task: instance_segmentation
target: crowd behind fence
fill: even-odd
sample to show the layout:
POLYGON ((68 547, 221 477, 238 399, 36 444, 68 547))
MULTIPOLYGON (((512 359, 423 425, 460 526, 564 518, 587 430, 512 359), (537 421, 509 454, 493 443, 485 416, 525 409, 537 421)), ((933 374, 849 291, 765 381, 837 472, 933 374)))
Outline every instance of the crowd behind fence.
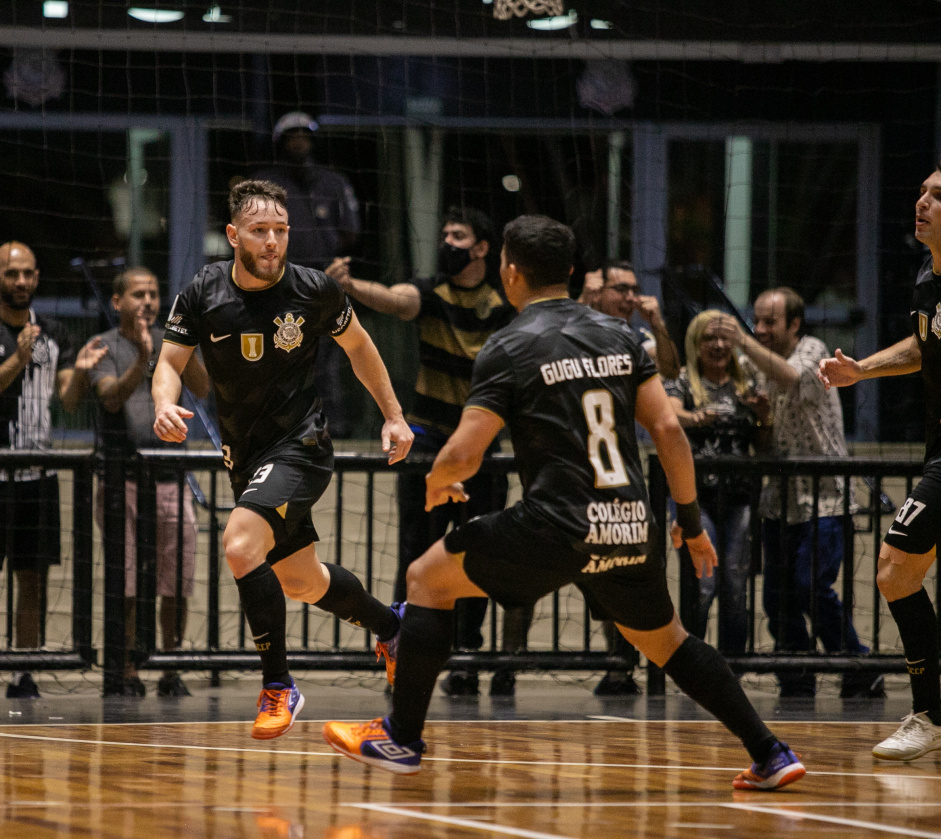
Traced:
MULTIPOLYGON (((141 451, 135 462, 138 482, 136 656, 142 670, 208 670, 216 683, 221 672, 258 669, 258 656, 246 641, 246 627, 221 549, 221 533, 233 500, 220 453, 208 451, 165 452, 141 451), (154 473, 172 470, 179 485, 196 480, 200 528, 198 586, 190 611, 201 619, 191 623, 182 651, 158 652, 156 641, 156 500, 154 473)), ((105 463, 91 451, 0 451, 0 478, 28 465, 58 473, 63 492, 63 555, 51 633, 44 632, 42 650, 13 649, 13 580, 8 568, 5 580, 6 643, 0 651, 0 670, 56 670, 100 668, 106 693, 120 682, 125 659, 124 558, 124 462, 105 463), (104 532, 96 536, 93 524, 93 481, 104 481, 104 532)), ((796 475, 811 476, 816 505, 821 477, 839 476, 855 484, 859 509, 852 513, 848 493, 844 505, 847 535, 839 589, 844 605, 844 628, 851 619, 872 651, 867 655, 775 652, 760 604, 761 545, 757 509, 753 508, 749 594, 749 638, 746 654, 728 657, 737 672, 766 673, 808 668, 823 673, 904 671, 897 635, 875 583, 879 550, 885 527, 921 472, 921 461, 852 457, 840 459, 808 458, 783 461, 759 457, 697 459, 697 468, 713 474, 784 482, 796 475)), ((394 476, 405 471, 427 471, 429 463, 414 460, 388 467, 386 455, 337 452, 335 480, 313 514, 322 539, 318 547, 321 559, 351 568, 381 600, 391 601, 397 558, 394 476)), ((499 651, 500 609, 490 610, 488 639, 480 652, 452 654, 448 667, 486 671, 506 668, 522 671, 600 671, 627 666, 623 659, 606 652, 601 630, 574 588, 548 596, 538 607, 527 650, 513 654, 499 651)), ((289 663, 295 670, 379 671, 369 634, 303 603, 289 607, 289 663)), ((667 487, 655 454, 647 462, 652 512, 668 554, 668 571, 681 616, 689 614, 696 587, 669 544, 667 487)), ((498 455, 484 462, 484 470, 515 474, 512 455, 498 455)), ((648 663, 648 693, 664 691, 663 672, 648 663)), ((933 597, 941 603, 941 575, 933 571, 933 597)), ((3 480, 0 490, 8 500, 17 484, 3 480)), ((726 607, 720 588, 717 609, 726 607)), ((815 636, 813 608, 809 625, 815 636)))

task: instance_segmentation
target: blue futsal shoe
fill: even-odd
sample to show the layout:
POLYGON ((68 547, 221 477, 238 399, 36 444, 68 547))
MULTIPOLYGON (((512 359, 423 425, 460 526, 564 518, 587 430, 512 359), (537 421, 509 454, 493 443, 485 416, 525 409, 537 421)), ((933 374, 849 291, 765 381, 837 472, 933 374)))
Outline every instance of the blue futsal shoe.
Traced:
POLYGON ((324 739, 334 750, 364 764, 397 774, 415 774, 419 772, 421 756, 425 749, 424 741, 419 740, 407 746, 396 743, 391 737, 386 727, 388 722, 383 718, 378 718, 368 723, 327 722, 323 729, 324 739))

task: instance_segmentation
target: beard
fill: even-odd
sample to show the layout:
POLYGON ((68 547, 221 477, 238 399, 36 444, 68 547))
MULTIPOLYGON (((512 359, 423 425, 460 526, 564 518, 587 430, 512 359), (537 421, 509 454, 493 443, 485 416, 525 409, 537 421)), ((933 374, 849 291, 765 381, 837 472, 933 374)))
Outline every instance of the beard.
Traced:
POLYGON ((28 293, 24 295, 4 287, 0 287, 0 300, 6 305, 15 310, 25 310, 29 308, 35 293, 28 293))
POLYGON ((251 254, 243 250, 239 254, 239 258, 243 266, 250 275, 263 282, 273 282, 280 278, 286 262, 286 255, 283 255, 277 262, 271 270, 266 270, 262 268, 259 262, 251 254))

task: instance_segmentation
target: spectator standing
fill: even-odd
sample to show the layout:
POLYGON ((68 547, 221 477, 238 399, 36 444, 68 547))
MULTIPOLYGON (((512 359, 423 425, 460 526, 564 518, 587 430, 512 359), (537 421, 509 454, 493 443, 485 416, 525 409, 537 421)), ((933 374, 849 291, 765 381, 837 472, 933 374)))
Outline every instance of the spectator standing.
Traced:
MULTIPOLYGON (((767 480, 760 501, 764 563, 763 603, 776 650, 802 652, 815 649, 804 620, 816 600, 816 630, 825 649, 831 653, 842 650, 843 605, 833 587, 844 556, 844 493, 849 490, 841 477, 823 477, 819 481, 819 507, 814 509, 813 482, 809 476, 795 476, 787 481, 786 520, 782 530, 780 481, 767 480), (817 576, 812 580, 813 535, 817 526, 817 576)), ((722 321, 731 341, 741 348, 761 374, 771 402, 772 417, 771 454, 780 458, 811 456, 846 457, 841 403, 835 391, 828 392, 817 377, 818 364, 829 354, 822 341, 804 333, 804 300, 789 286, 763 292, 755 301, 755 338, 747 334, 731 317, 722 321)), ((844 673, 840 696, 848 697, 884 695, 884 677, 865 673, 844 673)), ((778 672, 781 697, 808 697, 816 694, 816 681, 813 672, 778 672)), ((847 622, 845 653, 863 655, 869 650, 861 643, 851 622, 847 622)))
MULTIPOLYGON (((415 435, 412 453, 433 459, 457 426, 470 389, 473 363, 488 336, 509 323, 516 313, 506 300, 498 279, 488 271, 488 258, 495 243, 492 221, 477 209, 452 207, 443 219, 437 274, 433 277, 389 286, 351 278, 344 263, 333 266, 342 285, 353 298, 378 311, 417 323, 419 334, 419 368, 413 403, 407 419, 415 435)), ((505 507, 507 497, 507 476, 483 473, 475 475, 467 484, 468 503, 449 503, 425 511, 425 482, 422 474, 403 473, 398 476, 399 540, 399 562, 394 599, 405 600, 407 568, 455 523, 505 507)), ((486 598, 473 598, 459 604, 457 647, 472 652, 483 644, 481 629, 487 606, 486 598)), ((454 670, 442 681, 442 688, 447 695, 476 695, 480 687, 477 672, 454 670)), ((498 693, 512 693, 512 673, 494 677, 498 693)), ((525 644, 525 631, 521 640, 505 642, 511 650, 525 644)), ((486 452, 489 457, 501 449, 495 439, 486 452)), ((512 626, 519 623, 515 616, 509 617, 512 626)))
MULTIPOLYGON (((40 281, 34 252, 23 243, 13 241, 0 245, 0 446, 12 449, 47 449, 51 442, 51 399, 57 394, 65 410, 73 412, 87 389, 87 372, 106 351, 94 340, 77 355, 64 325, 37 313, 30 307, 40 281)), ((38 466, 0 472, 0 531, 7 539, 2 555, 11 562, 16 585, 14 646, 21 648, 38 649, 42 641, 49 565, 60 565, 59 483, 55 472, 38 466)), ((11 698, 36 698, 40 693, 30 673, 14 673, 6 695, 11 698)))
POLYGON ((643 346, 657 366, 657 370, 664 379, 676 379, 680 370, 679 355, 667 329, 658 301, 654 295, 643 295, 631 262, 623 260, 607 262, 601 269, 586 274, 584 287, 578 301, 594 309, 630 322, 635 314, 647 325, 639 330, 643 338, 643 346))
MULTIPOLYGON (((361 223, 358 199, 348 179, 331 168, 318 164, 313 155, 314 132, 320 127, 309 114, 297 111, 284 114, 275 124, 272 134, 276 157, 275 164, 256 173, 253 177, 278 184, 285 190, 287 210, 291 225, 288 259, 293 264, 323 271, 339 254, 348 254, 359 238, 361 223)), ((346 437, 351 429, 351 418, 344 402, 341 384, 341 369, 349 365, 336 341, 324 338, 320 342, 315 368, 315 379, 323 401, 332 437, 346 437)))
MULTIPOLYGON (((770 435, 770 405, 767 395, 756 391, 754 381, 746 376, 723 321, 728 316, 715 309, 702 311, 689 323, 685 339, 686 363, 678 378, 667 382, 666 391, 686 432, 694 455, 748 457, 752 448, 764 447, 770 435)), ((750 482, 728 474, 719 476, 697 470, 697 496, 701 506, 703 524, 717 550, 719 558, 718 574, 696 580, 696 604, 693 619, 688 627, 697 637, 705 638, 710 607, 721 587, 719 619, 718 649, 725 654, 738 655, 746 652, 749 626, 747 595, 751 561, 751 505, 757 490, 750 482)), ((681 559, 691 567, 692 560, 685 546, 680 549, 681 559)))
MULTIPOLYGON (((97 399, 100 447, 105 457, 125 463, 125 621, 128 657, 125 670, 124 693, 141 696, 146 692, 129 653, 135 648, 135 610, 137 559, 136 540, 138 510, 137 491, 133 459, 137 449, 168 447, 153 431, 155 415, 150 385, 163 337, 163 330, 154 326, 161 305, 157 277, 146 268, 128 268, 114 279, 111 303, 119 317, 119 325, 98 337, 108 352, 89 375, 97 399)), ((174 472, 156 475, 157 510, 156 535, 157 583, 162 651, 179 649, 187 620, 187 600, 193 593, 197 533, 192 491, 185 485, 183 501, 183 567, 182 596, 177 597, 179 487, 174 472)), ((208 376, 197 355, 193 355, 183 375, 184 382, 195 397, 204 398, 209 392, 208 376)), ((190 693, 176 671, 165 671, 157 683, 159 696, 186 696, 190 693)), ((104 529, 104 487, 100 482, 96 499, 96 516, 100 529, 104 529)))

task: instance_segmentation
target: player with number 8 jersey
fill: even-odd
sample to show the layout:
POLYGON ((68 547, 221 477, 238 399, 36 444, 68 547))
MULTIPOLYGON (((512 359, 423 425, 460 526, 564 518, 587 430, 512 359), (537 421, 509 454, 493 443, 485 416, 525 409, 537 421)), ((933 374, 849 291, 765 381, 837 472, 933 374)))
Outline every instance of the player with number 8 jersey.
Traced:
POLYGON ((424 745, 421 736, 435 679, 449 657, 455 598, 488 595, 505 607, 530 608, 543 596, 572 583, 582 591, 595 619, 612 619, 623 636, 668 673, 679 686, 741 738, 755 763, 732 782, 741 789, 773 789, 800 779, 806 771, 795 755, 768 730, 748 701, 727 664, 715 650, 682 629, 668 592, 662 543, 654 530, 635 434, 635 418, 651 433, 678 509, 676 536, 688 544, 698 574, 711 574, 718 560, 700 520, 691 450, 650 358, 626 322, 594 311, 568 298, 567 285, 574 261, 575 239, 571 229, 544 216, 522 216, 505 226, 500 274, 507 299, 521 314, 489 338, 475 360, 471 389, 457 429, 440 451, 427 478, 426 508, 466 497, 462 482, 479 470, 485 451, 505 424, 509 427, 524 497, 509 509, 473 518, 438 541, 409 568, 408 596, 399 647, 391 716, 362 725, 329 721, 323 735, 332 748, 358 761, 402 775, 418 772, 424 745))

